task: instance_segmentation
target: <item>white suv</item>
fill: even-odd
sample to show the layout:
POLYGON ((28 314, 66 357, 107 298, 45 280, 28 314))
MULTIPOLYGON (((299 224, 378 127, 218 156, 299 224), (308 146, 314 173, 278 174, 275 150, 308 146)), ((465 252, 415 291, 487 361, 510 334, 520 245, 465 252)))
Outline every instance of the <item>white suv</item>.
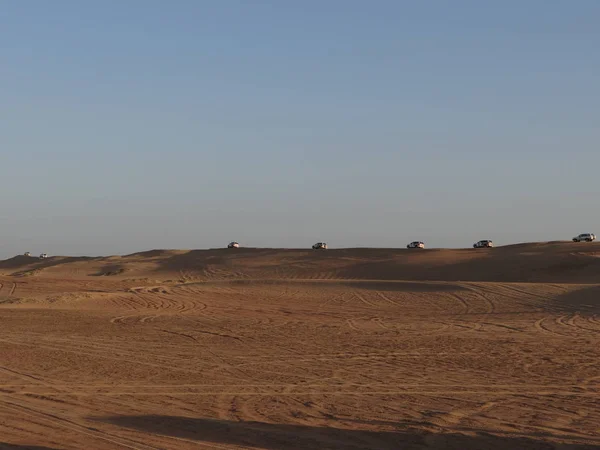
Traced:
POLYGON ((312 247, 312 249, 327 249, 327 244, 322 242, 321 242, 314 244, 312 247))
POLYGON ((42 253, 39 258, 42 259, 47 259, 48 257, 49 256, 45 253, 42 253))
POLYGON ((481 240, 473 244, 473 248, 489 248, 493 247, 493 242, 490 240, 481 240))
POLYGON ((584 241, 587 242, 591 242, 595 240, 596 236, 592 233, 582 233, 584 234, 580 234, 572 239, 574 243, 575 242, 580 242, 584 241))
POLYGON ((408 250, 409 249, 413 248, 424 249, 425 247, 425 246, 423 242, 419 241, 414 241, 407 245, 408 250))
POLYGON ((234 241, 235 242, 232 242, 228 244, 228 248, 239 248, 240 246, 240 244, 239 243, 234 241))

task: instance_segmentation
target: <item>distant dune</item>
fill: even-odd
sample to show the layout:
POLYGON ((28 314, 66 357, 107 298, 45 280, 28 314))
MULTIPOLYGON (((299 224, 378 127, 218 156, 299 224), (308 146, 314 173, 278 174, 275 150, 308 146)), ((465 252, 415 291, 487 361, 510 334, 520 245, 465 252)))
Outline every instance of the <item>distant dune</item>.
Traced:
POLYGON ((549 242, 517 244, 489 249, 435 249, 417 250, 382 248, 354 248, 319 251, 300 249, 259 249, 253 248, 198 250, 154 250, 127 255, 101 258, 69 257, 52 257, 46 260, 19 256, 0 262, 0 274, 17 276, 24 274, 77 277, 97 276, 166 278, 184 281, 194 281, 228 279, 308 279, 470 281, 593 283, 600 283, 600 245, 593 243, 549 242))

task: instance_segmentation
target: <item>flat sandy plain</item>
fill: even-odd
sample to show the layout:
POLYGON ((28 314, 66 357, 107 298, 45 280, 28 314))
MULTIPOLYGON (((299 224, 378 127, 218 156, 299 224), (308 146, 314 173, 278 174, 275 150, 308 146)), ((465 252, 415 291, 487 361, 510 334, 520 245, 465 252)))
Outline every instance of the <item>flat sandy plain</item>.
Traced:
POLYGON ((0 262, 0 449, 436 449, 600 449, 600 244, 553 242, 474 250, 351 249, 322 251, 253 249, 190 251, 152 251, 119 257, 97 258, 53 257, 45 261, 21 256, 0 262))

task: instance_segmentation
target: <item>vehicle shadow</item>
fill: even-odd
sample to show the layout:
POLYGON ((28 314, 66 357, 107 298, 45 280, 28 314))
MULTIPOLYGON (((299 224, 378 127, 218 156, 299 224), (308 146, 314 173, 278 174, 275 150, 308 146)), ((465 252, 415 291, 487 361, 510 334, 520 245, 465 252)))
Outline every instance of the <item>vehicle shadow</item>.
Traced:
MULTIPOLYGON (((475 430, 459 430, 469 434, 447 433, 435 433, 417 429, 416 424, 408 422, 388 425, 386 431, 377 431, 335 428, 318 426, 262 423, 258 422, 236 422, 216 419, 153 415, 142 416, 116 416, 105 418, 94 418, 94 420, 144 432, 197 442, 236 446, 245 446, 271 450, 290 449, 302 450, 311 449, 326 449, 347 450, 370 449, 392 450, 433 449, 477 449, 496 450, 515 449, 556 450, 556 444, 548 441, 552 436, 542 434, 524 437, 507 437, 494 435, 475 430)), ((600 450, 600 438, 596 444, 560 444, 560 450, 600 450)))
POLYGON ((39 446, 31 445, 33 446, 25 445, 13 444, 2 442, 0 442, 0 450, 59 450, 57 449, 44 446, 39 446))

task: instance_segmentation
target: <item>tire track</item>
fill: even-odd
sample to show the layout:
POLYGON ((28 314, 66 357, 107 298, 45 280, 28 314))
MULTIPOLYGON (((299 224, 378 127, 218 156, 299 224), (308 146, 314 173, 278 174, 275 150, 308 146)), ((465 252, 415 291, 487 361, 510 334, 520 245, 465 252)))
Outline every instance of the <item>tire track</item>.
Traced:
POLYGON ((118 446, 135 450, 160 450, 160 448, 152 446, 127 438, 119 436, 103 431, 91 427, 85 426, 68 419, 60 417, 54 414, 37 410, 23 405, 10 402, 5 400, 0 400, 0 408, 11 413, 31 417, 37 420, 45 421, 52 426, 56 426, 70 430, 80 434, 114 444, 118 446))
POLYGON ((325 301, 319 304, 319 308, 322 308, 329 305, 331 303, 336 303, 339 301, 340 304, 343 304, 347 302, 343 300, 348 294, 347 292, 344 292, 340 294, 332 297, 328 297, 325 301))
MULTIPOLYGON (((263 359, 276 358, 277 360, 294 359, 309 362, 315 360, 320 360, 357 359, 362 359, 367 360, 374 359, 378 359, 423 357, 421 352, 396 352, 374 353, 346 352, 330 354, 324 353, 314 353, 304 354, 300 356, 286 355, 240 355, 231 357, 237 359, 248 359, 253 361, 263 359)), ((429 355, 435 357, 477 356, 483 358, 493 358, 493 356, 476 352, 463 352, 459 353, 449 352, 440 352, 429 355)), ((450 325, 446 324, 447 329, 450 325)))
POLYGON ((480 286, 476 284, 477 288, 471 285, 467 284, 458 285, 468 290, 473 293, 476 297, 481 299, 486 306, 486 311, 482 314, 491 314, 495 313, 496 309, 495 303, 489 298, 481 292, 482 290, 480 286))
POLYGON ((391 328, 385 325, 383 318, 379 317, 374 317, 376 318, 371 319, 377 326, 387 331, 389 331, 391 328))
POLYGON ((123 323, 128 321, 128 319, 139 318, 135 321, 145 323, 153 321, 160 317, 182 315, 193 312, 205 311, 208 307, 206 303, 198 301, 188 300, 184 297, 180 296, 175 296, 171 297, 159 294, 148 294, 144 295, 139 291, 135 291, 136 296, 142 306, 139 313, 121 315, 110 319, 110 323, 123 323), (159 314, 149 314, 141 311, 159 311, 159 314))
MULTIPOLYGON (((51 349, 55 351, 88 356, 92 356, 97 358, 121 361, 126 361, 130 363, 153 367, 168 367, 164 365, 175 365, 179 368, 182 368, 182 359, 179 357, 144 352, 144 355, 153 361, 152 363, 142 360, 134 359, 140 355, 140 352, 132 350, 131 351, 120 349, 107 349, 97 348, 93 346, 81 346, 58 344, 55 341, 51 349)), ((48 348, 46 345, 42 348, 48 348)))
POLYGON ((540 299, 546 302, 549 300, 549 297, 545 295, 539 294, 517 287, 513 284, 503 283, 499 286, 507 290, 512 291, 522 296, 524 295, 527 297, 540 299))
MULTIPOLYGON (((50 344, 61 350, 80 352, 86 352, 87 355, 96 355, 103 358, 106 355, 117 356, 125 358, 139 357, 141 351, 134 349, 124 348, 124 344, 104 344, 93 342, 76 341, 67 339, 54 338, 50 340, 47 339, 42 342, 50 344)), ((162 360, 166 363, 180 363, 182 358, 168 354, 155 353, 148 351, 147 346, 142 346, 144 355, 152 358, 156 361, 162 360)), ((173 347, 177 350, 182 350, 181 344, 173 347)))
POLYGON ((362 332, 355 324, 355 323, 354 319, 346 319, 346 322, 349 327, 353 330, 355 331, 362 332))
POLYGON ((435 422, 439 421, 441 426, 448 427, 453 427, 458 425, 465 420, 471 419, 475 416, 495 407, 498 402, 496 401, 489 401, 475 408, 464 408, 455 410, 435 416, 435 422))
POLYGON ((513 331, 519 332, 523 332, 525 331, 519 328, 513 327, 507 325, 494 323, 486 322, 482 322, 482 325, 486 325, 491 326, 498 327, 506 329, 513 331))
POLYGON ((66 348, 62 348, 58 346, 10 341, 5 339, 0 339, 0 342, 10 343, 8 344, 38 348, 43 348, 48 350, 62 352, 77 355, 82 355, 90 357, 95 357, 104 359, 132 364, 136 364, 149 367, 164 369, 168 371, 197 374, 197 369, 187 368, 172 364, 170 365, 158 364, 146 361, 143 361, 132 359, 130 355, 123 354, 122 357, 115 357, 114 355, 120 356, 116 353, 112 352, 108 354, 104 353, 94 353, 66 348))
POLYGON ((463 332, 476 331, 481 331, 482 327, 482 324, 477 322, 463 322, 459 323, 455 322, 450 322, 447 324, 453 327, 458 327, 464 330, 463 331, 463 332))
MULTIPOLYGON (((205 334, 219 337, 224 338, 233 339, 240 342, 243 342, 243 339, 240 337, 222 333, 214 332, 203 330, 193 330, 194 333, 205 334)), ((161 329, 158 331, 160 331, 173 334, 181 334, 167 330, 161 329)))
POLYGON ((600 391, 582 392, 580 385, 574 390, 565 389, 555 390, 545 387, 529 391, 519 387, 518 389, 486 386, 485 388, 464 390, 460 389, 440 390, 423 389, 417 390, 403 390, 399 389, 391 390, 361 391, 351 390, 344 391, 336 390, 327 390, 323 391, 315 390, 308 390, 300 391, 292 390, 286 393, 284 390, 268 392, 229 391, 225 392, 184 392, 180 391, 150 392, 131 391, 119 392, 86 392, 82 391, 60 392, 39 392, 35 393, 25 392, 21 394, 13 393, 0 393, 0 398, 5 397, 13 398, 20 395, 26 396, 35 395, 49 397, 78 396, 95 397, 117 397, 122 396, 155 397, 164 397, 168 396, 179 397, 214 397, 218 395, 258 397, 303 396, 327 395, 338 396, 405 396, 420 395, 427 396, 450 395, 465 395, 469 396, 482 395, 507 395, 516 396, 529 395, 543 397, 563 396, 568 397, 600 397, 600 391))
MULTIPOLYGON (((583 330, 572 323, 573 317, 569 319, 569 315, 562 315, 560 316, 555 318, 554 321, 556 324, 564 328, 577 334, 581 332, 583 330)), ((573 337, 575 337, 572 335, 567 335, 573 337)))
POLYGON ((25 381, 30 381, 32 380, 47 387, 53 385, 44 381, 40 378, 24 373, 2 366, 0 366, 0 370, 7 374, 12 376, 16 376, 24 380, 25 381))
POLYGON ((576 322, 576 319, 581 319, 581 316, 577 313, 575 313, 571 318, 566 321, 566 324, 576 329, 577 330, 583 330, 584 332, 596 334, 594 333, 600 333, 600 330, 584 327, 576 322))
MULTIPOLYGON (((465 385, 464 383, 427 383, 423 382, 409 383, 393 383, 373 382, 367 383, 347 382, 343 384, 317 383, 246 383, 214 384, 198 383, 176 384, 106 384, 102 383, 82 384, 52 384, 52 388, 76 388, 81 390, 86 388, 104 390, 108 388, 115 389, 128 389, 127 393, 134 392, 130 389, 147 389, 152 390, 167 389, 171 392, 179 389, 202 388, 214 389, 205 392, 209 394, 218 395, 223 392, 214 388, 240 389, 247 388, 262 388, 264 395, 289 391, 293 387, 307 389, 317 388, 330 389, 336 388, 341 392, 346 392, 345 388, 360 389, 408 389, 439 388, 442 393, 447 389, 462 389, 461 392, 469 392, 471 388, 490 390, 496 388, 505 390, 510 389, 528 391, 536 391, 545 389, 552 390, 582 390, 581 382, 577 384, 567 383, 495 383, 491 381, 490 383, 478 383, 465 385)), ((46 386, 38 384, 0 384, 1 387, 17 387, 38 388, 46 386)), ((596 386, 584 386, 589 392, 600 394, 600 385, 596 386)), ((600 375, 586 379, 586 382, 600 381, 600 375)), ((413 354, 412 357, 422 357, 422 354, 413 354)), ((3 393, 8 396, 13 393, 3 393)), ((64 394, 71 394, 68 390, 64 394)))
POLYGON ((360 295, 357 291, 353 291, 353 293, 354 297, 364 304, 372 307, 376 307, 379 306, 374 303, 367 300, 366 299, 364 296, 360 295))
POLYGON ((403 306, 397 302, 392 300, 386 295, 381 291, 376 291, 376 295, 380 297, 383 300, 390 304, 398 307, 403 306))
POLYGON ((587 321, 594 325, 599 326, 600 326, 600 320, 597 320, 596 317, 598 316, 595 315, 588 317, 587 321))
POLYGON ((431 330, 425 329, 416 329, 412 330, 399 328, 397 325, 386 325, 384 322, 382 317, 377 316, 375 317, 369 317, 349 318, 344 321, 352 330, 364 333, 369 332, 371 327, 361 327, 356 321, 362 321, 368 324, 372 324, 381 329, 388 331, 394 331, 411 334, 428 335, 435 334, 443 332, 449 329, 450 327, 455 326, 468 329, 469 331, 478 330, 482 327, 476 324, 472 324, 471 326, 459 325, 452 323, 430 321, 429 323, 434 323, 442 326, 431 330))
POLYGON ((469 314, 471 311, 471 307, 470 307, 468 302, 457 294, 453 293, 450 293, 451 297, 455 298, 460 304, 461 305, 463 309, 462 313, 458 313, 461 314, 469 314))
MULTIPOLYGON (((562 338, 567 337, 574 337, 573 335, 569 334, 560 333, 556 331, 551 330, 545 323, 546 321, 552 319, 549 317, 544 317, 535 322, 534 327, 539 331, 550 334, 556 337, 558 337, 557 336, 562 338)), ((558 319, 553 320, 556 322, 558 319)))
POLYGON ((163 438, 194 445, 194 447, 204 447, 209 449, 224 450, 237 450, 235 449, 244 450, 253 450, 257 447, 249 447, 237 445, 229 445, 225 446, 213 443, 214 442, 206 443, 202 442, 195 439, 188 439, 167 435, 162 434, 154 432, 149 432, 150 435, 163 438))

